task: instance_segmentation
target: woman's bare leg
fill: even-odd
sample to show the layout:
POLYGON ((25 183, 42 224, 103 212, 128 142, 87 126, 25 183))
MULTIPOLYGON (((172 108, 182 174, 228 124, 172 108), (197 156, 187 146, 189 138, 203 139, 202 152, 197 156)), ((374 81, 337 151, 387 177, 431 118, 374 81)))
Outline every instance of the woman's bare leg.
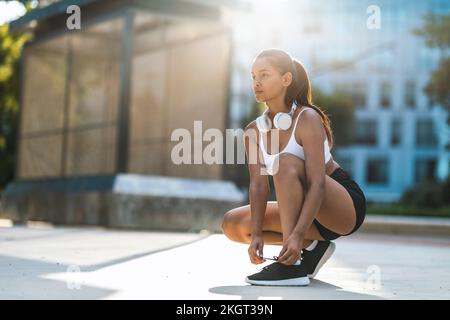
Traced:
MULTIPOLYGON (((303 161, 299 161, 295 156, 288 154, 282 154, 279 158, 280 164, 278 172, 273 176, 276 192, 277 201, 269 201, 267 205, 262 232, 262 236, 265 244, 283 245, 293 230, 299 218, 305 197, 305 186, 306 173, 303 161)), ((230 210, 226 215, 222 225, 222 229, 227 236, 232 240, 242 243, 250 243, 251 239, 251 218, 250 205, 230 210)), ((303 244, 303 248, 309 246, 313 240, 324 240, 314 224, 311 224, 305 236, 303 244)))
MULTIPOLYGON (((222 231, 230 240, 245 244, 249 244, 251 240, 251 209, 249 204, 247 205, 235 208, 227 212, 224 217, 222 225, 222 231)), ((281 229, 279 210, 277 201, 268 201, 263 226, 262 236, 265 244, 276 245, 283 245, 283 237, 281 229)), ((313 240, 324 240, 314 224, 312 224, 306 233, 304 241, 303 247, 309 246, 313 240)))
POLYGON ((283 242, 285 242, 292 232, 298 221, 305 197, 305 191, 302 179, 304 178, 302 163, 296 160, 293 155, 283 154, 279 158, 280 164, 278 173, 273 176, 278 204, 281 225, 283 237, 283 242))

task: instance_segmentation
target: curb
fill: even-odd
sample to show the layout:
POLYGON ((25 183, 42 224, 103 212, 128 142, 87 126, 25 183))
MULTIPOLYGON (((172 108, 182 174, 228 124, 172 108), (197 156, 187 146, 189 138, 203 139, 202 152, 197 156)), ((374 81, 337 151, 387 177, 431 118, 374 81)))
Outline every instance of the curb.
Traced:
POLYGON ((361 232, 376 233, 414 235, 421 235, 444 236, 450 237, 450 218, 425 217, 403 216, 387 216, 383 215, 367 214, 366 218, 360 229, 361 232))

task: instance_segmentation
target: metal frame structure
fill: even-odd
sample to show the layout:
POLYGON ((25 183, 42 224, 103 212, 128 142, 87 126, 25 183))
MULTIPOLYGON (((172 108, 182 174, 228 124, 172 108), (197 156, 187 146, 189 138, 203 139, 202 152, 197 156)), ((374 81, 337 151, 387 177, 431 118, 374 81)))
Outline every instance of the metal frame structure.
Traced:
MULTIPOLYGON (((67 123, 64 124, 63 131, 61 177, 51 177, 26 178, 25 181, 65 179, 76 179, 89 177, 93 178, 107 176, 112 176, 119 173, 126 173, 128 164, 128 151, 130 100, 130 87, 133 50, 133 29, 136 12, 143 12, 156 13, 163 16, 176 17, 189 20, 196 19, 216 20, 220 18, 220 6, 224 5, 239 8, 245 8, 242 2, 235 0, 231 1, 226 0, 205 4, 200 1, 166 0, 162 1, 148 0, 111 0, 107 1, 95 0, 79 0, 75 1, 64 0, 31 12, 10 24, 11 31, 16 32, 28 29, 31 23, 35 20, 34 33, 35 37, 31 42, 26 44, 20 63, 20 87, 23 89, 26 64, 25 57, 30 46, 55 38, 69 32, 78 32, 77 30, 67 31, 65 24, 67 15, 66 8, 70 5, 79 5, 82 9, 82 24, 83 28, 87 27, 116 18, 124 19, 122 34, 119 83, 119 93, 117 111, 117 129, 116 168, 114 174, 78 175, 66 176, 65 160, 67 149, 67 123)), ((18 127, 17 144, 15 178, 16 182, 21 180, 19 176, 21 127, 23 114, 22 110, 24 101, 22 89, 19 98, 18 127)), ((64 122, 68 120, 69 96, 68 91, 69 81, 71 77, 71 68, 67 68, 64 83, 65 91, 63 111, 65 115, 64 122)), ((231 77, 231 50, 228 64, 226 109, 225 128, 229 125, 229 96, 231 77)), ((67 62, 69 66, 72 58, 72 48, 68 47, 67 62)), ((222 167, 222 176, 224 176, 226 168, 222 167)), ((106 124, 100 124, 93 127, 101 127, 106 124)))

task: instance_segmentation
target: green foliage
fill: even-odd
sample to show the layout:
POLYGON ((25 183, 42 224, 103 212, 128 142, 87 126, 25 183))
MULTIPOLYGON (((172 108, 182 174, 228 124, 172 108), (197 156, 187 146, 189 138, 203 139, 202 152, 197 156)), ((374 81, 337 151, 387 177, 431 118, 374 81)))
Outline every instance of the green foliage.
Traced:
POLYGON ((423 18, 424 22, 423 28, 414 30, 415 34, 424 38, 427 46, 433 48, 448 49, 450 46, 450 15, 443 15, 430 12, 430 13, 425 14, 423 18))
POLYGON ((450 206, 446 206, 438 208, 420 207, 415 206, 411 205, 406 205, 398 203, 388 204, 369 204, 368 202, 367 209, 367 214, 388 215, 414 216, 431 217, 445 217, 450 218, 450 206))
POLYGON ((20 59, 23 46, 32 36, 29 34, 19 34, 15 35, 10 33, 8 24, 0 25, 0 189, 9 181, 13 178, 14 165, 15 143, 16 137, 17 115, 19 100, 19 92, 20 78, 19 74, 20 68, 20 59))
POLYGON ((450 218, 450 176, 444 181, 440 182, 429 179, 425 179, 405 192, 399 202, 385 204, 368 202, 367 207, 367 214, 395 215, 423 216, 446 217, 450 218))
POLYGON ((441 182, 436 181, 429 179, 425 179, 416 185, 409 189, 404 193, 400 202, 401 204, 415 206, 419 207, 438 208, 450 205, 450 175, 445 181, 441 182))
POLYGON ((447 108, 450 108, 450 58, 445 58, 440 61, 437 69, 432 73, 429 81, 425 88, 425 92, 432 102, 439 103, 447 108))
MULTIPOLYGON (((431 48, 438 48, 441 52, 442 58, 437 69, 432 72, 430 79, 424 90, 424 91, 433 103, 438 103, 448 110, 450 107, 450 60, 449 56, 450 44, 450 14, 443 14, 429 13, 424 16, 424 25, 422 28, 413 30, 415 34, 424 38, 426 45, 431 48)), ((447 119, 447 123, 450 119, 450 118, 447 119)))
POLYGON ((313 89, 314 104, 316 105, 324 111, 330 119, 336 146, 345 146, 352 143, 352 137, 354 130, 354 106, 351 98, 343 93, 334 93, 331 95, 327 95, 317 89, 313 89))

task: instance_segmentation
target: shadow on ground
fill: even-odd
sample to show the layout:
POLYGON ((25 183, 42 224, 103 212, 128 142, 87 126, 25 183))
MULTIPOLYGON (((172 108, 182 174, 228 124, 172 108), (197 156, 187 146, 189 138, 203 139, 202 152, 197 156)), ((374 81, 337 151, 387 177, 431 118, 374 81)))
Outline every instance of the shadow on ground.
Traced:
POLYGON ((311 282, 309 286, 302 287, 294 286, 258 286, 253 285, 235 286, 224 286, 214 287, 209 290, 212 293, 225 295, 240 296, 242 300, 255 300, 263 298, 270 299, 296 300, 325 299, 336 299, 343 299, 364 300, 368 299, 383 300, 381 297, 372 295, 345 291, 341 287, 315 279, 311 279, 311 282))

